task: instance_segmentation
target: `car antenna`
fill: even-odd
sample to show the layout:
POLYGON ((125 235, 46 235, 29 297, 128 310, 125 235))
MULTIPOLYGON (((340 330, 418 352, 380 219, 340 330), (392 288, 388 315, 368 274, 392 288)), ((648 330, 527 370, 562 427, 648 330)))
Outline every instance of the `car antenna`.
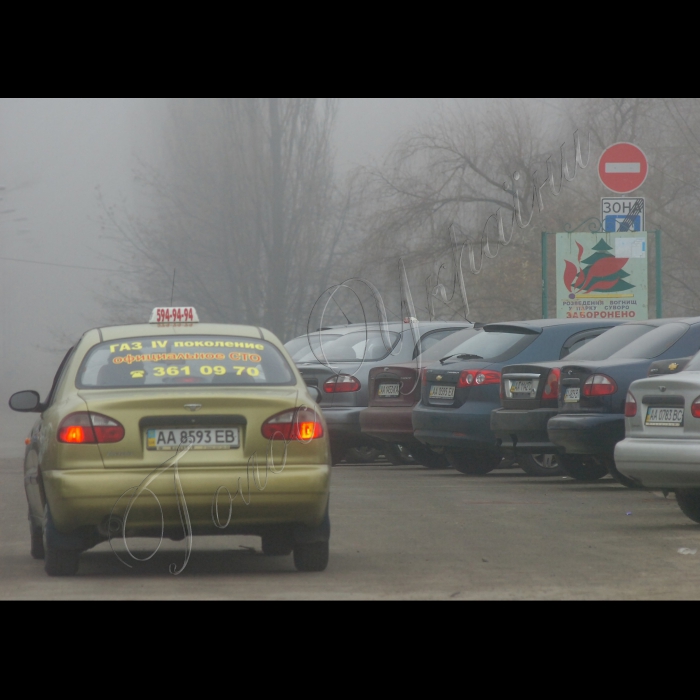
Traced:
POLYGON ((347 321, 349 325, 352 325, 352 323, 339 304, 335 298, 333 296, 333 300, 340 310, 343 315, 347 321))

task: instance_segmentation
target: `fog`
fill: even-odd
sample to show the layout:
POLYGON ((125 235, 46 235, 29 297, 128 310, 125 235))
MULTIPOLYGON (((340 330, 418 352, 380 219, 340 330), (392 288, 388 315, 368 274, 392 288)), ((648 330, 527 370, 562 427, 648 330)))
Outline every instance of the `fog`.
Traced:
MULTIPOLYGON (((160 122, 164 112, 162 98, 1 98, 0 103, 0 188, 0 251, 0 347, 3 353, 0 368, 0 450, 4 456, 20 456, 34 418, 11 413, 6 401, 15 390, 36 389, 45 397, 63 353, 85 330, 103 322, 101 299, 113 277, 115 245, 103 235, 97 187, 107 201, 133 207, 136 197, 133 170, 139 159, 148 162, 160 152, 160 122), (33 261, 50 265, 29 264, 33 261)), ((491 103, 491 98, 341 98, 333 144, 338 172, 346 172, 359 165, 380 163, 401 133, 433 116, 439 105, 459 100, 477 107, 491 103)))

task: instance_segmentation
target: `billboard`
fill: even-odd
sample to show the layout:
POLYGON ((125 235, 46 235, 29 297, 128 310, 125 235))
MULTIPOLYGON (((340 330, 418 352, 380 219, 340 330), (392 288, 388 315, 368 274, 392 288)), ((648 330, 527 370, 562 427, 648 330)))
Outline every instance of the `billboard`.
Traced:
POLYGON ((628 233, 557 233, 557 318, 648 320, 648 238, 646 233, 628 233))

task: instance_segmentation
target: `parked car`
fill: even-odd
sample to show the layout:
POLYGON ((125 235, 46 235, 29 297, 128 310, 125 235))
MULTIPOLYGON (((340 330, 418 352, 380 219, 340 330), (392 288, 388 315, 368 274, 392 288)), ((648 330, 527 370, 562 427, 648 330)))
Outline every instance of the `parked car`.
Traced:
POLYGON ((382 441, 388 450, 396 450, 402 448, 408 451, 416 463, 431 469, 441 469, 449 466, 447 458, 442 454, 435 452, 415 439, 412 420, 413 410, 421 399, 422 381, 419 369, 423 369, 454 353, 455 349, 479 332, 482 326, 468 328, 454 333, 423 353, 418 360, 411 363, 391 365, 372 369, 369 376, 369 407, 360 414, 360 426, 363 434, 382 441))
POLYGON ((315 350, 295 361, 308 386, 316 388, 319 395, 318 402, 322 409, 329 427, 334 463, 340 463, 350 449, 355 452, 355 457, 379 452, 387 447, 385 443, 362 433, 360 423, 360 415, 369 405, 369 374, 374 367, 385 366, 387 361, 394 363, 404 363, 412 361, 424 352, 450 335, 466 328, 472 328, 474 324, 463 322, 431 322, 412 327, 410 324, 394 323, 388 325, 386 338, 378 324, 354 326, 340 338, 328 344, 324 343, 322 352, 315 350))
POLYGON ((559 413, 548 422, 548 439, 561 450, 560 461, 569 475, 578 480, 588 481, 601 479, 609 473, 622 484, 630 487, 634 486, 634 482, 622 475, 616 468, 614 457, 616 445, 625 438, 625 401, 631 383, 647 376, 653 363, 696 354, 700 348, 700 318, 688 319, 667 319, 654 322, 658 327, 613 355, 607 361, 566 364, 561 371, 561 390, 559 400, 559 413))
POLYGON ((548 465, 540 466, 539 461, 533 463, 525 459, 527 455, 557 454, 561 449, 549 441, 548 430, 549 421, 559 413, 559 394, 561 379, 561 368, 570 361, 583 362, 604 360, 658 327, 659 322, 649 321, 623 324, 611 329, 600 336, 597 328, 581 335, 565 361, 542 363, 510 365, 504 368, 501 387, 502 407, 493 412, 491 419, 491 427, 501 447, 515 452, 521 459, 525 471, 534 476, 547 476, 557 472, 548 465))
POLYGON ((470 338, 440 362, 442 366, 428 369, 424 372, 421 403, 414 410, 412 420, 415 436, 420 442, 432 448, 444 448, 451 464, 462 473, 470 475, 486 475, 500 464, 504 455, 491 428, 491 413, 501 405, 500 392, 502 369, 509 364, 550 361, 562 359, 583 340, 589 338, 592 331, 601 334, 613 326, 615 322, 578 320, 543 320, 485 325, 483 332, 470 338))
POLYGON ((700 524, 700 401, 700 354, 691 360, 673 360, 655 368, 659 371, 649 378, 634 382, 630 387, 625 406, 626 426, 626 439, 616 445, 615 462, 620 473, 641 487, 675 492, 680 509, 692 520, 700 524))

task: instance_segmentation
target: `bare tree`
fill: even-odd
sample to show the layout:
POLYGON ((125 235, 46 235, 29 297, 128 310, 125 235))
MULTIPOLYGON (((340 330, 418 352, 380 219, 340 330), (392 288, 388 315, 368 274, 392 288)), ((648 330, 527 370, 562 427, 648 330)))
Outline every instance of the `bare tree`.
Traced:
POLYGON ((170 98, 166 145, 159 167, 141 166, 139 174, 144 197, 139 217, 128 216, 122 207, 106 207, 106 220, 123 245, 123 263, 140 271, 136 288, 121 287, 117 308, 133 316, 155 302, 170 303, 171 281, 175 275, 175 302, 197 305, 208 319, 219 322, 241 322, 265 326, 286 337, 304 328, 303 315, 321 292, 346 227, 348 203, 336 188, 331 143, 338 98, 170 98))

